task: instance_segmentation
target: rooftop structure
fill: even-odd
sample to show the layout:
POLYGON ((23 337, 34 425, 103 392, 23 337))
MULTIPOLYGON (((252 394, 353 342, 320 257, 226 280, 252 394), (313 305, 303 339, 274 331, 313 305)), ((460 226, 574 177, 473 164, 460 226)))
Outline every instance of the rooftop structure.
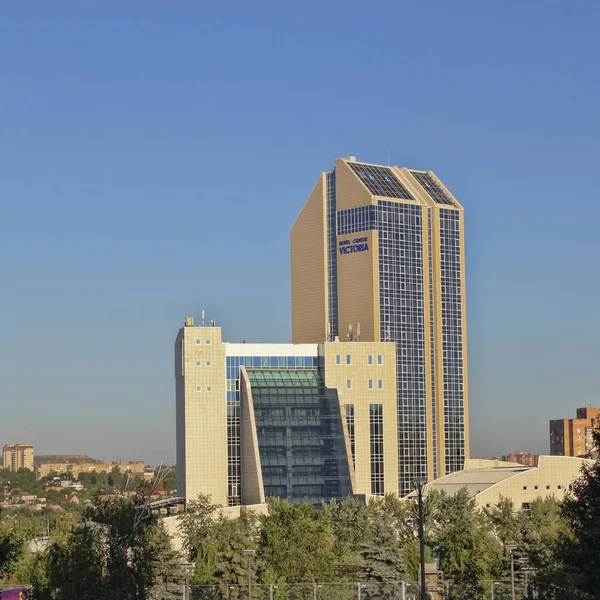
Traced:
POLYGON ((561 500, 571 483, 579 476, 582 465, 589 461, 582 459, 569 457, 539 456, 537 467, 523 466, 497 460, 473 459, 467 460, 463 470, 445 476, 427 484, 425 488, 425 496, 435 490, 443 491, 452 495, 465 488, 469 496, 475 499, 479 506, 490 507, 498 503, 502 497, 509 498, 514 502, 516 508, 527 508, 534 499, 553 496, 561 500))

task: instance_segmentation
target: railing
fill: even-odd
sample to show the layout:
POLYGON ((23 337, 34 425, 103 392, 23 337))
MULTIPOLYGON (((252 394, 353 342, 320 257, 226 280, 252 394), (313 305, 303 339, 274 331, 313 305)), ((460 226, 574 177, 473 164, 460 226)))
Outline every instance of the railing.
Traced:
POLYGON ((250 592, 247 585, 230 584, 210 585, 192 585, 189 589, 189 596, 185 596, 185 586, 170 586, 163 594, 159 594, 152 600, 309 600, 372 600, 376 599, 405 600, 419 600, 418 590, 415 586, 405 582, 375 584, 374 583, 307 583, 285 584, 252 584, 250 592))

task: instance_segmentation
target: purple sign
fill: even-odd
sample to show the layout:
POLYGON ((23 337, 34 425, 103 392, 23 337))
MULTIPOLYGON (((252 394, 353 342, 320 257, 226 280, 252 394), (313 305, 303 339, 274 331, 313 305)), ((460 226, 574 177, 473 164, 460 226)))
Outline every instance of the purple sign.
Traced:
POLYGON ((5 590, 0 593, 0 600, 26 600, 26 588, 14 588, 16 589, 5 590))

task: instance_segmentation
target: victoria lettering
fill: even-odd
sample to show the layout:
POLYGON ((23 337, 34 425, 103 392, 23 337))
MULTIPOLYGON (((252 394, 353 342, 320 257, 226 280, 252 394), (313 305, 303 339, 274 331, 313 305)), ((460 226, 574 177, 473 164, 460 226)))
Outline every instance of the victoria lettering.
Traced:
POLYGON ((358 238, 351 240, 344 240, 339 242, 339 251, 340 255, 366 251, 370 250, 369 249, 368 242, 368 238, 364 237, 362 238, 358 238))

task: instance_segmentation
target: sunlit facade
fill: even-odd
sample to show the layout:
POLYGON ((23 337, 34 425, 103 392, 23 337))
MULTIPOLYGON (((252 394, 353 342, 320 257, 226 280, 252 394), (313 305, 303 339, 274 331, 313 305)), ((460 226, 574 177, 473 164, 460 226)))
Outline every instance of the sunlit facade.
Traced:
POLYGON ((383 342, 325 342, 310 344, 260 344, 223 342, 219 327, 195 326, 189 317, 175 341, 175 360, 178 494, 189 500, 201 494, 209 495, 216 504, 229 506, 262 504, 271 495, 293 502, 309 502, 315 504, 349 495, 366 496, 396 492, 398 484, 396 406, 396 345, 383 342))

